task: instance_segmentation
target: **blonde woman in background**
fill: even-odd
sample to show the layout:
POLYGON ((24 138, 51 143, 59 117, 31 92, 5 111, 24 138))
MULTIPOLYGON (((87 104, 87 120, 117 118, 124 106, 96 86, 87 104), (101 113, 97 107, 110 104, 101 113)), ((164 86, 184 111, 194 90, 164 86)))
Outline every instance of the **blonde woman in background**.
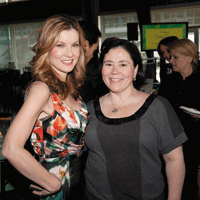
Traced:
POLYGON ((187 39, 181 39, 175 41, 169 46, 171 57, 170 62, 173 70, 172 74, 168 75, 164 81, 161 84, 158 94, 163 96, 168 99, 176 112, 184 128, 186 134, 188 138, 187 142, 183 144, 183 150, 186 168, 186 173, 183 191, 182 199, 186 199, 197 200, 197 190, 198 186, 197 181, 198 170, 198 166, 200 158, 200 123, 199 116, 195 115, 191 113, 187 113, 183 110, 181 106, 189 108, 194 108, 200 111, 200 95, 199 90, 200 86, 200 82, 198 58, 198 51, 196 46, 191 40, 187 39))

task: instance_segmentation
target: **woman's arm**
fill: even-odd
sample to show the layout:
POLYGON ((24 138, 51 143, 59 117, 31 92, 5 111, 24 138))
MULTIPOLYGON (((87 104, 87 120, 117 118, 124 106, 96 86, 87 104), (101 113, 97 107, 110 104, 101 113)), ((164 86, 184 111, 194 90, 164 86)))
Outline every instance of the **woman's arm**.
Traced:
POLYGON ((182 189, 184 181, 185 173, 185 167, 183 155, 182 146, 180 146, 178 147, 169 153, 164 155, 163 156, 164 159, 166 164, 166 172, 168 183, 168 200, 179 200, 181 199, 182 189))
POLYGON ((24 103, 22 107, 13 121, 6 135, 2 150, 2 155, 7 158, 12 165, 21 173, 28 178, 38 184, 42 187, 46 189, 41 192, 33 192, 39 195, 47 195, 55 192, 59 190, 61 186, 61 181, 57 177, 50 173, 24 148, 24 146, 32 131, 34 125, 38 117, 42 113, 48 115, 52 113, 53 109, 53 105, 50 97, 50 93, 47 85, 41 82, 37 82, 32 84, 27 98, 24 103))

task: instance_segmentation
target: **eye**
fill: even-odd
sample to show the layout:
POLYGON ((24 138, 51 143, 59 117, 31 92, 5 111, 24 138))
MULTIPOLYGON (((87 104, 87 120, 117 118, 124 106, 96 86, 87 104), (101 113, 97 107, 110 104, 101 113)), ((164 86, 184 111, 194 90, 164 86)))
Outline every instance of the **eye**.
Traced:
POLYGON ((104 62, 103 67, 111 67, 112 65, 112 63, 105 63, 104 62))
POLYGON ((79 47, 79 43, 75 43, 74 45, 73 43, 73 47, 79 47))
POLYGON ((124 63, 123 63, 119 66, 126 67, 128 65, 124 63))
POLYGON ((65 47, 61 44, 57 44, 57 47, 61 48, 65 47))

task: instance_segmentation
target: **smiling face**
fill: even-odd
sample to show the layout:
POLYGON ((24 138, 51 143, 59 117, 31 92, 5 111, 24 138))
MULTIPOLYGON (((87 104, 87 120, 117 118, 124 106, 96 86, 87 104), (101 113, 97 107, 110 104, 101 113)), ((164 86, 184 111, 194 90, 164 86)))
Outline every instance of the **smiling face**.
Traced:
POLYGON ((71 30, 66 30, 62 31, 59 37, 57 44, 49 53, 49 60, 52 67, 56 72, 61 80, 65 81, 66 75, 73 70, 77 63, 80 55, 80 51, 79 36, 78 32, 74 29, 69 29, 71 30))
POLYGON ((133 79, 135 78, 137 74, 138 66, 134 67, 134 63, 128 52, 124 49, 120 47, 112 49, 105 55, 103 62, 102 74, 103 80, 111 92, 119 93, 127 90, 128 89, 133 89, 133 79))

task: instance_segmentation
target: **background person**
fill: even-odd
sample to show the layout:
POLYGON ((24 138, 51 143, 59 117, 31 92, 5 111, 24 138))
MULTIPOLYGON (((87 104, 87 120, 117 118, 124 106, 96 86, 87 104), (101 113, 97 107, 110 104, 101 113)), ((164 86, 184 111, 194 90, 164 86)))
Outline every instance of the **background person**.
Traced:
POLYGON ((81 96, 86 103, 90 100, 95 98, 95 96, 99 93, 96 89, 98 83, 99 75, 100 77, 99 68, 98 52, 99 40, 101 36, 101 33, 99 29, 94 23, 87 21, 82 20, 84 21, 79 21, 79 23, 84 33, 85 45, 86 50, 85 54, 86 60, 86 75, 85 79, 84 84, 81 88, 81 96))
POLYGON ((168 74, 172 73, 172 67, 170 63, 168 63, 164 62, 167 61, 169 62, 170 58, 171 58, 170 53, 169 47, 172 42, 179 39, 177 38, 179 37, 174 36, 170 36, 168 37, 167 37, 161 40, 158 45, 157 50, 159 55, 161 59, 160 66, 161 64, 160 71, 160 76, 161 82, 168 74))
POLYGON ((160 155, 162 155, 165 161, 169 188, 168 193, 168 200, 176 199, 180 199, 184 177, 185 169, 181 144, 187 140, 187 138, 175 113, 167 100, 161 97, 157 97, 153 94, 150 95, 139 91, 140 86, 144 84, 142 61, 139 51, 135 45, 125 40, 116 39, 107 44, 103 50, 100 57, 100 61, 102 68, 102 76, 105 83, 110 91, 102 97, 88 103, 88 109, 90 113, 91 120, 86 130, 85 142, 89 152, 88 158, 86 163, 85 176, 86 182, 85 199, 93 200, 130 199, 151 199, 161 200, 165 199, 165 184, 161 171, 162 165, 160 155))
POLYGON ((79 88, 83 83, 85 72, 82 31, 78 23, 74 18, 64 15, 58 15, 48 18, 39 34, 38 40, 34 48, 36 54, 31 62, 32 66, 32 74, 35 81, 30 85, 26 92, 26 99, 22 107, 15 118, 8 131, 3 146, 2 153, 18 171, 39 186, 32 185, 34 194, 45 196, 41 199, 55 199, 64 200, 66 196, 72 199, 76 199, 71 194, 75 190, 74 194, 77 194, 76 188, 81 178, 81 168, 80 157, 82 148, 84 144, 83 137, 88 120, 88 114, 86 105, 79 96, 79 88), (35 151, 39 157, 39 163, 24 147, 24 146, 31 133, 31 142, 35 151))
POLYGON ((198 186, 197 181, 198 171, 198 167, 200 156, 200 121, 197 116, 184 112, 184 110, 180 109, 180 106, 184 106, 190 108, 194 108, 200 111, 200 94, 199 96, 200 79, 198 67, 198 51, 196 46, 191 40, 187 39, 181 39, 173 42, 170 46, 170 51, 171 57, 170 62, 173 69, 173 73, 167 76, 165 80, 161 83, 160 88, 158 94, 167 98, 173 107, 177 114, 184 128, 186 134, 188 138, 187 142, 183 144, 183 149, 186 168, 186 173, 184 185, 183 190, 183 195, 182 199, 190 199, 197 200, 197 190, 198 186))

